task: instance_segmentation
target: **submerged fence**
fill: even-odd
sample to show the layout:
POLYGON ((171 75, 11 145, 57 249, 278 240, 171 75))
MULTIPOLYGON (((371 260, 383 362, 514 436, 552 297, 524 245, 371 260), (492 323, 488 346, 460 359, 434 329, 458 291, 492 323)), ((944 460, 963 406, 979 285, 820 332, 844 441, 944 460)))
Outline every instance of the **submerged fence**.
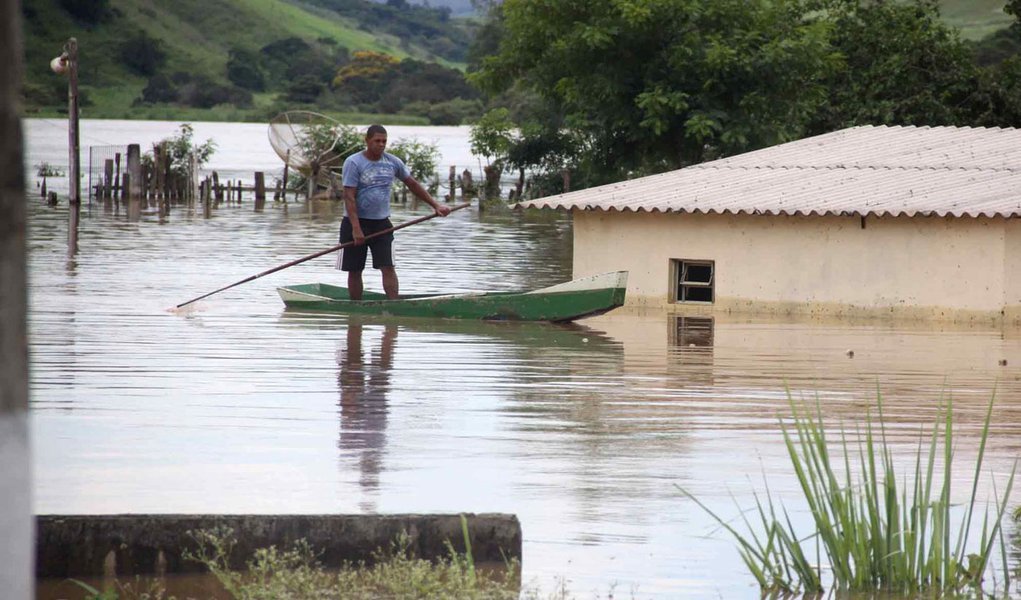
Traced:
MULTIPOLYGON (((135 201, 143 208, 158 206, 167 213, 173 204, 202 204, 208 213, 210 206, 224 202, 241 202, 244 194, 249 193, 259 210, 266 200, 266 178, 264 172, 254 172, 254 182, 247 184, 238 179, 221 180, 216 171, 212 172, 200 181, 198 164, 195 156, 172 157, 166 144, 153 145, 150 153, 143 156, 137 143, 125 146, 99 145, 89 147, 88 172, 88 198, 115 203, 135 201)), ((469 168, 459 173, 455 166, 450 166, 446 182, 437 174, 427 184, 436 198, 450 202, 478 199, 482 202, 501 202, 503 188, 510 187, 507 200, 511 202, 532 198, 535 191, 523 175, 515 178, 490 167, 483 168, 483 177, 477 181, 469 168)), ((326 197, 326 192, 300 183, 288 189, 288 170, 285 165, 282 178, 270 183, 274 201, 287 201, 287 194, 304 195, 306 199, 326 197)), ((409 199, 406 189, 394 190, 393 202, 407 203, 409 199)), ((570 190, 569 176, 565 171, 562 191, 570 190)), ((306 181, 300 174, 293 179, 306 181)), ((412 204, 417 204, 417 198, 410 198, 412 204)))

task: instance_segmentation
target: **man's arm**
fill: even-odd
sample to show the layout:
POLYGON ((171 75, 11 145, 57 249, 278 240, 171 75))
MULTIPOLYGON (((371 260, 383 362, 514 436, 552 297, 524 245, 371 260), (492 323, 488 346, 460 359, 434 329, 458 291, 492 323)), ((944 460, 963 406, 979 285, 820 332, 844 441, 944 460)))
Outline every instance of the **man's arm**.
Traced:
POLYGON ((417 197, 431 206, 437 215, 442 216, 447 216, 450 212, 450 208, 436 202, 425 188, 410 175, 402 180, 409 190, 417 197))
POLYGON ((352 227, 352 235, 357 246, 364 243, 365 237, 361 228, 359 217, 357 211, 357 205, 356 196, 357 188, 345 186, 343 194, 347 215, 352 227))

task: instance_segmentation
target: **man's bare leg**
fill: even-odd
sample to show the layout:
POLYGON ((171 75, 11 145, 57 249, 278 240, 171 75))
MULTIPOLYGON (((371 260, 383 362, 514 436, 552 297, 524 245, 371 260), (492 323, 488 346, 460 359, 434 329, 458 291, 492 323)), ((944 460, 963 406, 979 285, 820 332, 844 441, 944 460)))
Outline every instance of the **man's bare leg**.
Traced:
POLYGON ((383 287, 388 299, 397 299, 399 294, 399 284, 395 267, 381 267, 383 287))
POLYGON ((363 291, 362 271, 348 271, 348 285, 349 295, 352 300, 361 300, 363 291))

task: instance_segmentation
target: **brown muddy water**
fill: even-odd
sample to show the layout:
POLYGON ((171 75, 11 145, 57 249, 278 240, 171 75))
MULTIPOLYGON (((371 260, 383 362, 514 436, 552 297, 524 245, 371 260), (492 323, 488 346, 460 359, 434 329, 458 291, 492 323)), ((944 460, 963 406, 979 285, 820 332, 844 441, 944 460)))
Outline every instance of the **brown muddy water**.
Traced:
MULTIPOLYGON (((406 319, 372 320, 285 312, 274 286, 316 281, 341 282, 327 256, 215 295, 183 313, 167 312, 175 304, 333 244, 340 215, 330 203, 273 205, 255 214, 250 205, 218 207, 211 219, 177 208, 167 220, 149 212, 136 222, 96 204, 83 210, 78 257, 66 260, 66 210, 31 202, 30 216, 31 425, 37 513, 242 513, 505 512, 518 514, 524 533, 523 582, 551 591, 562 582, 581 599, 615 592, 615 597, 755 598, 759 592, 741 563, 734 542, 675 488, 682 485, 727 517, 737 517, 768 484, 807 533, 807 516, 785 453, 776 419, 789 413, 786 393, 819 401, 830 424, 854 431, 881 389, 893 447, 909 467, 920 428, 930 425, 940 396, 952 396, 958 425, 956 498, 966 500, 983 412, 994 389, 997 399, 981 497, 1002 486, 1021 445, 1021 330, 943 324, 829 321, 727 316, 711 319, 619 311, 571 327, 406 319)), ((481 215, 473 208, 400 231, 397 249, 402 292, 501 290, 553 284, 570 278, 570 221, 558 215, 481 215)), ((394 222, 426 214, 397 207, 394 222)), ((376 274, 367 272, 368 288, 380 289, 376 274)))

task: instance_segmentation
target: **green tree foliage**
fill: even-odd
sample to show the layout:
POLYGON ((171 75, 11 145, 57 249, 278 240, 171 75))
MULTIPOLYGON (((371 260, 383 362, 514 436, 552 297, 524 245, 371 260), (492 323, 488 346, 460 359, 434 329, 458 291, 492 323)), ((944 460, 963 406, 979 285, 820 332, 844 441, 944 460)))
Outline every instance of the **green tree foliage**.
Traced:
POLYGON ((825 79, 830 99, 819 112, 813 124, 812 132, 819 133, 856 125, 972 125, 982 111, 983 99, 975 93, 979 88, 979 70, 969 49, 953 29, 940 20, 937 0, 916 0, 901 3, 854 0, 833 0, 827 3, 827 20, 833 23, 831 45, 845 58, 842 67, 825 79))
POLYGON ((1001 29, 978 41, 970 43, 976 62, 979 66, 986 67, 997 65, 1012 57, 1021 54, 1021 30, 1016 25, 1007 28, 1001 29))
POLYGON ((510 111, 505 108, 497 108, 487 112, 472 125, 469 138, 472 155, 485 157, 488 162, 496 162, 506 159, 509 151, 516 138, 514 132, 516 126, 510 117, 510 111))
POLYGON ((440 156, 437 144, 422 142, 412 137, 406 140, 400 140, 388 145, 387 151, 401 159, 408 167, 413 177, 420 181, 425 181, 437 172, 440 156))
POLYGON ((179 92, 176 85, 170 77, 164 74, 157 74, 150 79, 144 89, 140 101, 146 103, 169 103, 176 102, 179 97, 179 92))
POLYGON ((1005 5, 1004 12, 1015 17, 1015 26, 1021 21, 1021 0, 1008 0, 1005 5))
POLYGON ((266 85, 265 76, 260 66, 260 56, 255 52, 240 48, 235 48, 230 51, 226 65, 228 79, 236 86, 253 91, 263 91, 266 85))
MULTIPOLYGON (((673 168, 854 125, 936 125, 1021 126, 1021 25, 977 46, 968 43, 940 19, 937 0, 620 0, 588 3, 565 0, 506 0, 502 3, 479 1, 488 16, 485 28, 498 43, 479 41, 473 48, 470 79, 489 94, 493 106, 505 106, 517 132, 498 153, 484 154, 516 168, 528 168, 542 177, 569 165, 574 173, 573 183, 580 187, 673 168), (539 98, 539 111, 529 98, 539 98)), ((1004 10, 1021 17, 1021 0, 1010 0, 1004 10)), ((492 134, 488 117, 475 125, 480 136, 492 134)))
POLYGON ((254 60, 267 74, 267 78, 270 83, 269 87, 285 88, 290 81, 308 75, 327 83, 338 66, 347 62, 347 50, 336 45, 319 42, 311 44, 297 37, 291 37, 265 44, 260 51, 260 59, 254 60))
POLYGON ((450 61, 463 63, 476 24, 471 20, 455 20, 450 18, 451 10, 445 7, 432 7, 425 3, 412 3, 405 0, 396 0, 385 2, 366 2, 362 0, 311 0, 316 4, 326 7, 358 23, 361 28, 381 34, 389 34, 400 40, 405 49, 417 46, 450 61))
POLYGON ((325 88, 325 85, 314 77, 306 75, 297 79, 287 86, 284 97, 287 101, 291 102, 309 104, 315 103, 325 88))
POLYGON ((100 22, 110 14, 109 0, 60 0, 61 7, 78 20, 83 23, 93 25, 100 22))
POLYGON ((401 110, 404 114, 414 115, 423 115, 427 117, 431 125, 459 125, 476 117, 483 112, 483 103, 479 99, 470 100, 459 98, 433 103, 418 101, 407 102, 401 110))
POLYGON ((229 104, 240 107, 252 106, 253 100, 251 92, 234 86, 223 84, 205 75, 195 75, 185 72, 176 72, 169 76, 159 73, 150 78, 140 97, 134 104, 166 103, 198 108, 210 108, 223 104, 229 104))
POLYGON ((332 81, 333 95, 337 102, 362 110, 389 113, 401 112, 427 115, 433 124, 459 125, 465 118, 478 115, 482 110, 478 91, 469 85, 460 71, 436 64, 411 59, 399 60, 388 54, 366 51, 354 52, 350 62, 339 69, 332 81))
POLYGON ((502 6, 505 31, 499 54, 486 58, 472 78, 489 93, 501 92, 516 81, 538 92, 585 141, 588 159, 580 166, 588 183, 613 180, 635 173, 659 171, 797 138, 827 96, 820 81, 836 68, 840 58, 828 45, 828 23, 807 18, 799 2, 755 0, 674 0, 577 3, 571 0, 506 0, 502 6))
POLYGON ((180 87, 179 100, 183 105, 200 108, 210 108, 223 104, 229 104, 240 107, 247 107, 252 105, 253 100, 251 92, 232 86, 223 84, 205 75, 198 75, 180 87))
POLYGON ((120 44, 119 56, 122 62, 137 74, 148 76, 154 75, 166 62, 166 54, 161 40, 150 36, 143 30, 139 30, 136 34, 120 44))
MULTIPOLYGON (((161 140, 157 145, 165 149, 169 158, 169 169, 172 174, 182 177, 187 175, 190 168, 191 156, 194 155, 198 166, 204 165, 215 151, 215 142, 209 139, 199 145, 193 141, 194 131, 191 124, 185 123, 180 126, 177 135, 161 140)), ((142 156, 142 162, 152 167, 154 159, 152 151, 142 156)))

